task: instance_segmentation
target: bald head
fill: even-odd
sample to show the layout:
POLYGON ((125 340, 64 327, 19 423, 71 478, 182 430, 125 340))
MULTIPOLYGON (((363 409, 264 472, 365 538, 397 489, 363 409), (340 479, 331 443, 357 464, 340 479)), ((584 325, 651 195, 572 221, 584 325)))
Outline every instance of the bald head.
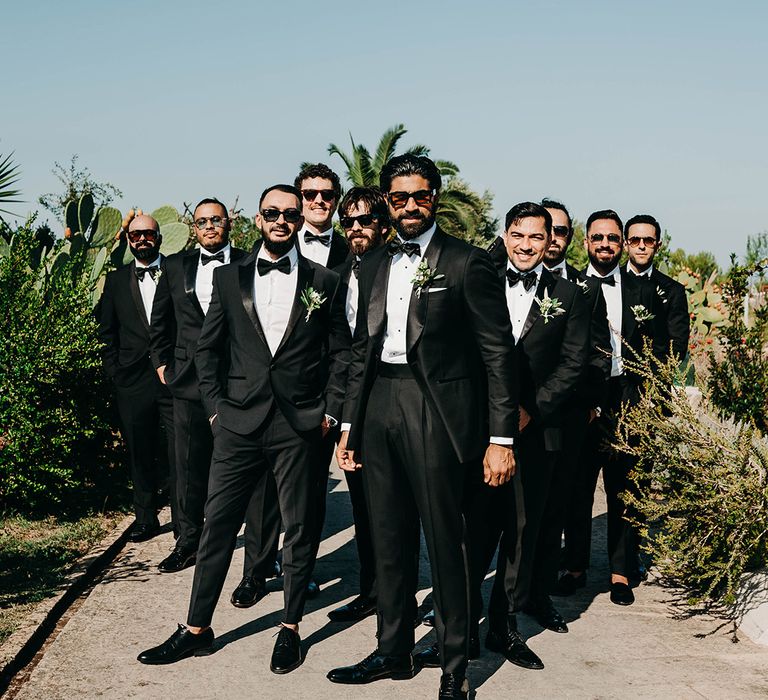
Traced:
POLYGON ((159 232, 159 224, 154 218, 148 215, 143 214, 134 217, 130 223, 128 229, 129 232, 135 231, 154 230, 155 232, 159 232))
POLYGON ((157 258, 162 238, 159 232, 159 223, 151 216, 142 214, 134 217, 130 223, 128 229, 128 243, 132 253, 138 262, 146 264, 150 263, 157 258))

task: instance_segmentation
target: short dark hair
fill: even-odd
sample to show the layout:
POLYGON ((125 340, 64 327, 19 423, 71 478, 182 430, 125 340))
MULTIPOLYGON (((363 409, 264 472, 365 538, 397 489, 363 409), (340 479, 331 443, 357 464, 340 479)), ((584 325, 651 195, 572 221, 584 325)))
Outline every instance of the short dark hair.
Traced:
POLYGON ((542 205, 532 202, 524 202, 514 205, 507 213, 505 219, 505 232, 511 224, 516 223, 525 218, 544 218, 547 235, 551 235, 552 225, 552 219, 551 215, 542 205))
POLYGON ((615 211, 610 209, 599 210, 592 213, 587 220, 585 232, 588 232, 591 226, 595 221, 602 220, 611 220, 616 223, 620 231, 623 230, 623 224, 621 219, 615 211))
POLYGON ((204 198, 197 203, 192 211, 193 215, 200 206, 208 204, 213 204, 218 205, 222 207, 226 215, 228 216, 228 210, 225 204, 213 196, 208 198, 204 198))
POLYGON ((295 179, 294 186, 300 192, 302 183, 305 179, 318 178, 327 179, 331 181, 335 199, 338 201, 341 195, 341 187, 340 180, 337 174, 326 165, 322 163, 305 164, 295 179))
POLYGON ((301 202, 302 198, 301 193, 296 187, 286 184, 275 184, 265 189, 262 193, 259 200, 259 210, 266 196, 271 192, 276 190, 279 191, 294 195, 297 199, 299 204, 299 210, 301 207, 301 202))
POLYGON ((391 158, 384 166, 380 173, 380 190, 385 193, 389 191, 392 180, 396 177, 401 177, 413 175, 419 175, 427 180, 431 189, 440 190, 442 183, 441 175, 435 163, 426 156, 418 156, 410 154, 405 154, 391 158))
POLYGON ((571 215, 565 205, 557 201, 548 198, 544 198, 541 202, 541 206, 547 209, 553 209, 561 211, 565 214, 568 220, 568 227, 571 232, 573 228, 571 215))
POLYGON ((659 222, 652 215, 646 214, 640 214, 632 217, 627 221, 624 227, 624 239, 628 238, 628 232, 630 227, 635 224, 648 224, 654 226, 657 241, 661 241, 661 228, 659 222))
POLYGON ((377 216, 381 224, 389 225, 389 218, 388 209, 385 198, 379 189, 374 187, 354 187, 347 191, 339 205, 339 212, 340 216, 346 215, 352 206, 357 205, 364 204, 368 210, 369 213, 377 216))

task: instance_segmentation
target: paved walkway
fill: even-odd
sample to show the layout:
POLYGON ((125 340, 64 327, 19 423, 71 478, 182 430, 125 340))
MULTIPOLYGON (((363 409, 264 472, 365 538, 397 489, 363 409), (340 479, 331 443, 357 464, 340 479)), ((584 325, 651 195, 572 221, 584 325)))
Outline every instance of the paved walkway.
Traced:
MULTIPOLYGON (((436 698, 440 670, 426 669, 409 682, 382 681, 366 686, 336 686, 324 677, 331 667, 358 661, 375 647, 373 617, 350 627, 329 622, 325 613, 355 595, 356 563, 349 501, 344 480, 337 471, 332 473, 328 523, 315 574, 323 593, 309 605, 301 630, 307 659, 301 668, 283 677, 269 673, 268 664, 282 604, 281 581, 270 582, 271 594, 250 610, 237 610, 227 602, 241 576, 243 546, 238 547, 214 622, 218 650, 213 656, 188 659, 168 667, 146 667, 135 661, 137 653, 166 639, 185 617, 193 570, 169 575, 158 574, 156 567, 173 542, 169 533, 141 545, 129 545, 54 641, 17 697, 21 700, 89 698, 218 698, 299 699, 436 698)), ((555 600, 568 621, 570 632, 564 636, 543 630, 525 617, 520 628, 547 667, 542 671, 523 670, 484 650, 481 659, 470 664, 469 677, 478 699, 514 698, 737 698, 768 697, 768 650, 745 639, 735 645, 726 629, 716 630, 718 623, 706 617, 678 620, 670 617, 670 595, 657 586, 645 584, 636 590, 637 604, 621 609, 608 602, 604 556, 604 502, 595 507, 595 564, 588 587, 573 597, 555 600)), ((428 565, 422 561, 420 604, 429 592, 428 565)), ((433 633, 424 626, 417 629, 418 649, 431 642, 433 633)))

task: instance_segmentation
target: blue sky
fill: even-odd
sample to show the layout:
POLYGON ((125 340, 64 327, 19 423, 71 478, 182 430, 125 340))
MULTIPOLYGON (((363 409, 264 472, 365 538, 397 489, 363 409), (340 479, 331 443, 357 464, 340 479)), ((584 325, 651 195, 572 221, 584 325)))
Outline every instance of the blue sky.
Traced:
POLYGON ((765 1, 569 2, 417 2, 222 2, 42 0, 3 6, 4 64, 0 118, 0 153, 13 151, 22 168, 23 211, 34 208, 38 195, 58 188, 50 168, 76 153, 97 179, 111 181, 125 193, 118 207, 188 203, 213 194, 231 204, 237 194, 246 212, 255 212, 259 192, 269 183, 292 180, 301 161, 323 160, 343 174, 341 160, 327 155, 327 144, 349 145, 349 133, 372 148, 385 128, 403 122, 409 130, 402 144, 426 143, 435 157, 453 160, 473 188, 492 190, 499 215, 519 201, 547 196, 563 200, 582 221, 592 210, 613 207, 625 218, 640 212, 654 213, 672 236, 672 247, 712 250, 723 264, 731 251, 743 254, 748 236, 768 229, 768 155, 766 75, 768 5, 765 1))

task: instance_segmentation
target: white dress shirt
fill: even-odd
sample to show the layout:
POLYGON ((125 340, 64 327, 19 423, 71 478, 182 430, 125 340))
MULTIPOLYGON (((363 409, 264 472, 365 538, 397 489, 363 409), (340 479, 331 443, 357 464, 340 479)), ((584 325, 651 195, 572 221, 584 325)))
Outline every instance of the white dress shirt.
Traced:
POLYGON ((345 309, 347 319, 351 334, 354 335, 356 324, 356 319, 358 304, 358 289, 359 291, 358 278, 351 270, 348 285, 348 289, 346 298, 345 309))
POLYGON ((305 225, 299 232, 297 238, 300 252, 306 258, 327 268, 333 234, 333 226, 319 234, 328 236, 327 243, 315 240, 309 242, 305 242, 304 235, 306 231, 314 235, 316 232, 310 229, 305 225))
MULTIPOLYGON (((137 279, 138 284, 146 317, 148 323, 150 323, 154 298, 157 284, 159 277, 155 279, 149 274, 145 274, 142 280, 137 279)), ((155 260, 145 266, 140 261, 136 260, 136 265, 137 269, 146 268, 159 267, 162 256, 158 256, 155 260)))
POLYGON ((603 295, 606 302, 612 349, 611 377, 620 376, 623 372, 621 331, 623 318, 622 291, 620 269, 618 265, 607 275, 600 275, 590 263, 586 271, 587 276, 602 277, 615 277, 615 286, 601 284, 603 295))
POLYGON ((227 245, 218 252, 223 252, 224 256, 224 263, 217 260, 211 261, 204 265, 202 263, 203 257, 213 255, 201 248, 197 269, 195 287, 195 291, 196 295, 204 314, 207 314, 208 308, 211 300, 213 285, 213 273, 216 268, 222 265, 230 263, 231 255, 231 246, 228 242, 227 245))
POLYGON ((652 273, 653 269, 652 263, 645 271, 639 272, 632 266, 631 262, 627 261, 627 272, 634 275, 639 277, 644 276, 650 277, 652 273))
POLYGON ((420 255, 408 256, 400 252, 391 259, 386 301, 386 326, 381 358, 383 362, 394 364, 407 364, 406 352, 407 348, 406 333, 409 307, 414 286, 412 281, 423 258, 427 248, 436 229, 434 224, 430 229, 408 242, 420 244, 420 255))
MULTIPOLYGON (((536 283, 528 290, 526 290, 522 281, 518 281, 514 286, 510 286, 507 280, 505 280, 505 287, 507 304, 513 332, 515 343, 519 342, 527 318, 534 300, 543 268, 543 263, 541 263, 531 271, 536 275, 536 283)), ((519 272, 508 260, 507 269, 519 272)))
POLYGON ((274 355, 285 334, 296 293, 298 281, 298 255, 295 247, 279 259, 288 258, 291 265, 290 272, 286 274, 276 270, 262 276, 258 272, 258 259, 267 260, 271 263, 276 261, 271 258, 262 245, 257 256, 257 263, 254 275, 254 306, 266 338, 270 351, 274 355))
POLYGON ((568 279, 568 275, 565 258, 562 261, 553 267, 545 266, 551 273, 556 270, 560 270, 560 277, 567 280, 568 279))

